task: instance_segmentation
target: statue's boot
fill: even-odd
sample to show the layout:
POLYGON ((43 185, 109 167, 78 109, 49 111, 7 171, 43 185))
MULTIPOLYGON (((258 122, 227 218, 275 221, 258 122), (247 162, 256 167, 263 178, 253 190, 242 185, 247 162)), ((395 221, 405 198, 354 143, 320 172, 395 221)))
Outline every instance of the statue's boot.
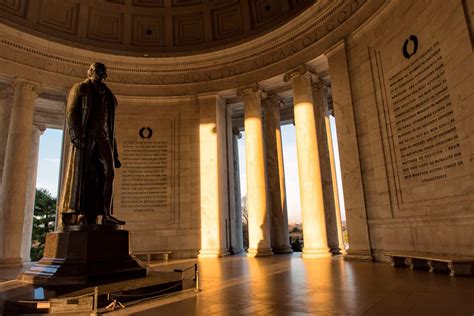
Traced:
POLYGON ((118 219, 114 217, 111 215, 104 215, 102 219, 102 224, 110 224, 121 225, 125 225, 126 222, 118 219))

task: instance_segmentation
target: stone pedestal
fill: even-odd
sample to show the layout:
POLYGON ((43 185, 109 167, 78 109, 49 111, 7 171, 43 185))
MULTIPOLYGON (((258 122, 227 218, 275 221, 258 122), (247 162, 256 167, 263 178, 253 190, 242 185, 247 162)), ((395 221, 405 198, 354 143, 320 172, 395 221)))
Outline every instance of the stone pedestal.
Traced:
POLYGON ((65 226, 66 231, 59 231, 47 234, 44 255, 42 259, 28 270, 19 276, 20 280, 38 285, 48 286, 74 284, 87 284, 113 280, 121 280, 137 278, 146 276, 146 269, 142 268, 129 254, 129 231, 117 229, 114 225, 65 226))

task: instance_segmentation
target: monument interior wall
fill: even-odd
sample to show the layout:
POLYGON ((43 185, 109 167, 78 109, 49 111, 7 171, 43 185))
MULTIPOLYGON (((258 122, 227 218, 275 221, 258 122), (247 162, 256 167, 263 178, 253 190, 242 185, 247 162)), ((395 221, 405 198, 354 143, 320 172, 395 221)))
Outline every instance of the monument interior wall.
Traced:
MULTIPOLYGON (((47 109, 51 100, 63 98, 74 83, 85 79, 88 66, 97 59, 108 65, 109 75, 107 83, 118 98, 117 133, 123 166, 117 173, 114 204, 117 216, 125 219, 132 234, 131 250, 172 250, 177 258, 195 256, 200 248, 204 230, 208 240, 208 253, 224 254, 229 243, 226 239, 225 222, 232 216, 228 201, 233 199, 230 192, 225 151, 229 152, 226 98, 241 101, 236 92, 238 88, 276 78, 283 83, 283 74, 304 64, 311 67, 311 62, 323 54, 327 56, 339 143, 350 244, 352 249, 369 258, 373 250, 379 260, 384 251, 397 250, 474 255, 473 178, 473 91, 474 81, 472 0, 412 0, 339 0, 317 2, 298 13, 298 17, 256 38, 249 32, 248 42, 231 32, 228 38, 236 40, 237 45, 208 41, 204 46, 213 50, 191 55, 182 54, 182 50, 194 47, 193 43, 164 58, 125 56, 127 41, 103 46, 108 50, 92 50, 67 43, 88 30, 88 25, 77 26, 78 34, 69 35, 50 19, 37 18, 49 12, 41 11, 35 18, 25 4, 29 1, 0 1, 0 61, 0 82, 10 85, 18 77, 41 85, 42 108, 47 109), (33 31, 35 23, 41 24, 37 32, 33 31), (208 225, 202 229, 203 217, 208 225), (224 48, 214 51, 222 43, 224 48)), ((48 115, 37 115, 42 124, 56 126, 61 114, 55 110, 54 124, 48 121, 48 115)), ((84 7, 72 0, 63 4, 83 15, 84 7)), ((7 118, 5 111, 12 101, 2 96, 2 122, 7 118)), ((129 25, 133 14, 143 13, 143 7, 132 5, 129 25)), ((112 6, 127 9, 119 3, 107 3, 102 7, 112 6)), ((188 10, 206 9, 198 2, 188 10)), ((1 144, 9 131, 2 128, 1 144)), ((162 53, 166 48, 156 46, 155 53, 162 53)), ((98 40, 83 39, 90 45, 98 40)), ((43 8, 45 0, 34 4, 43 8)), ((127 30, 130 42, 134 33, 127 30)), ((312 78, 319 77, 313 68, 312 78)))
POLYGON ((408 251, 473 255, 474 229, 473 153, 474 137, 473 123, 474 81, 474 58, 470 27, 463 1, 395 1, 386 6, 375 18, 353 34, 348 41, 347 52, 360 158, 371 247, 378 258, 383 251, 408 251))
POLYGON ((117 127, 116 134, 122 166, 116 173, 114 203, 116 216, 127 221, 127 228, 131 233, 131 251, 173 251, 172 257, 195 257, 200 247, 200 238, 199 173, 199 112, 191 97, 161 99, 157 98, 134 98, 120 97, 116 121, 117 127))

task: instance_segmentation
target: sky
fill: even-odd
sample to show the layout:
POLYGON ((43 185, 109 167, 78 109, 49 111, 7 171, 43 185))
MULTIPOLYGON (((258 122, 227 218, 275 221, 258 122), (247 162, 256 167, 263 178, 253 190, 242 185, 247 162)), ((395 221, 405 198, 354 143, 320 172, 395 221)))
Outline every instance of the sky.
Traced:
POLYGON ((40 140, 39 161, 38 166, 37 182, 36 187, 46 189, 55 197, 57 196, 59 176, 61 150, 62 136, 62 130, 52 129, 48 128, 41 137, 40 140))
MULTIPOLYGON (((289 222, 301 223, 301 213, 298 174, 295 127, 290 123, 281 127, 283 149, 287 202, 288 216, 289 222)), ((40 139, 40 145, 39 160, 37 180, 37 188, 46 188, 53 196, 57 197, 58 185, 60 157, 61 153, 62 131, 54 129, 47 129, 40 139)), ((243 137, 238 141, 240 170, 241 193, 242 197, 246 194, 245 144, 245 133, 243 132, 243 137)), ((336 163, 336 170, 338 177, 338 183, 341 209, 344 210, 344 202, 342 196, 342 192, 339 163, 336 163)), ((331 117, 333 140, 337 145, 337 136, 334 131, 335 131, 334 119, 331 117)), ((334 149, 335 155, 337 162, 339 156, 337 146, 334 149)), ((341 219, 345 220, 345 215, 343 210, 341 219)))

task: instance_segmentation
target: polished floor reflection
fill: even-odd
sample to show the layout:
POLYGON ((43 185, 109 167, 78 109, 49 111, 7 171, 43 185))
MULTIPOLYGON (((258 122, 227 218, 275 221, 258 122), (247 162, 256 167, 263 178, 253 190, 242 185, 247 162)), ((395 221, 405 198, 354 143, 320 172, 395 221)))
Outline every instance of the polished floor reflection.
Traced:
MULTIPOLYGON (((474 315, 474 278, 461 277, 455 278, 445 274, 437 274, 400 268, 393 268, 389 264, 351 261, 347 262, 341 258, 323 259, 301 259, 298 254, 257 258, 249 258, 238 256, 216 259, 199 260, 202 292, 197 295, 190 293, 169 299, 165 305, 163 301, 150 301, 113 313, 127 315, 309 315, 474 315)), ((171 262, 156 266, 157 270, 172 265, 189 265, 192 261, 171 262)))

